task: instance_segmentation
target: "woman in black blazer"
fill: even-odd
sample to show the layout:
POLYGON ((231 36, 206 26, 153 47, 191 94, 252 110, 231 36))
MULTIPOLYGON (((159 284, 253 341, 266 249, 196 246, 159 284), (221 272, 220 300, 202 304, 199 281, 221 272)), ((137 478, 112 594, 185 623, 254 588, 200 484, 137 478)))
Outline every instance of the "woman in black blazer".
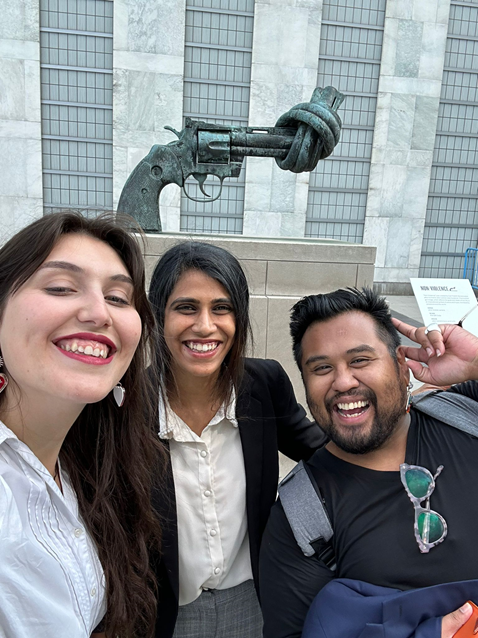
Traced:
POLYGON ((248 287, 244 273, 236 258, 224 249, 201 242, 183 242, 168 250, 157 264, 151 280, 150 297, 157 318, 161 345, 158 359, 161 375, 159 410, 160 436, 170 453, 168 478, 153 496, 153 504, 163 523, 162 555, 154 560, 158 586, 157 638, 261 638, 262 622, 257 600, 258 562, 261 537, 276 495, 279 469, 278 451, 297 461, 310 456, 324 441, 324 436, 316 424, 309 421, 303 408, 296 402, 290 379, 277 361, 244 358, 244 353, 250 332, 248 287))

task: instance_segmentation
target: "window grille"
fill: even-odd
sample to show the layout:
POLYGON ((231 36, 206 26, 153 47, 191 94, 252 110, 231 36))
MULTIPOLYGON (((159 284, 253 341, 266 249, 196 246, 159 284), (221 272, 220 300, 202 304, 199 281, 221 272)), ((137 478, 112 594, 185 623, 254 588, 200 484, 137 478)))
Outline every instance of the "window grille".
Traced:
MULTIPOLYGON (((185 75, 184 84, 184 115, 210 123, 245 126, 248 120, 253 30, 254 0, 187 0, 186 13, 185 75)), ((242 234, 245 184, 245 161, 239 179, 225 180, 221 198, 213 202, 201 203, 192 201, 182 194, 180 230, 195 233, 223 233, 242 234)), ((186 188, 192 197, 204 199, 195 180, 189 179, 186 188)), ((217 192, 217 186, 209 185, 210 177, 205 186, 206 191, 214 196, 217 192)))
POLYGON ((461 278, 464 264, 464 253, 467 247, 478 247, 478 170, 477 166, 478 120, 478 2, 452 1, 451 6, 438 120, 419 274, 423 277, 461 278))
POLYGON ((81 210, 84 214, 93 216, 102 210, 111 210, 113 205, 112 163, 113 33, 113 2, 109 0, 40 0, 41 93, 42 123, 43 192, 45 213, 71 208, 81 210))
POLYGON ((311 173, 305 235, 309 237, 325 237, 356 242, 362 242, 366 206, 380 68, 386 0, 324 0, 318 71, 318 86, 333 85, 346 95, 346 100, 340 110, 343 126, 341 140, 332 157, 323 162, 311 173))

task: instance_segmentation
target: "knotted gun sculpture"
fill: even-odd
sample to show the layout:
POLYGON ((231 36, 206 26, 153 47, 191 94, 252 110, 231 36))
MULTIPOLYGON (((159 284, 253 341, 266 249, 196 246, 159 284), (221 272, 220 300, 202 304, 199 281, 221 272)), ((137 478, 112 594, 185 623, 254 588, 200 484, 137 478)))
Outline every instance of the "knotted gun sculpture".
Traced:
POLYGON ((329 156, 339 141, 342 122, 336 111, 345 97, 333 87, 315 88, 310 102, 298 104, 279 118, 274 127, 266 128, 242 127, 215 125, 186 118, 186 126, 180 133, 169 127, 164 127, 174 132, 179 139, 165 145, 154 145, 148 154, 135 168, 126 182, 119 201, 118 211, 132 215, 147 232, 161 232, 159 209, 159 194, 166 185, 173 183, 185 189, 186 179, 191 176, 196 179, 205 199, 199 200, 186 195, 195 201, 213 201, 221 195, 223 181, 227 177, 238 177, 245 156, 273 157, 280 168, 297 173, 314 170, 319 160, 329 156), (217 196, 212 199, 205 190, 205 183, 209 175, 218 177, 221 187, 217 196))

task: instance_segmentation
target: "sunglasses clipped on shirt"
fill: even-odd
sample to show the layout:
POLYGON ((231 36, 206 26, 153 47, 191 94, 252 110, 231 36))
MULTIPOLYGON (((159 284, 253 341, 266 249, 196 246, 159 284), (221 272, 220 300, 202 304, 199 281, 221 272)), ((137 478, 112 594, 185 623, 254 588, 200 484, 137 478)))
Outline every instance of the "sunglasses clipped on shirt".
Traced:
POLYGON ((402 483, 415 509, 414 534, 421 553, 428 553, 430 549, 442 542, 445 538, 447 534, 447 524, 444 518, 438 513, 430 509, 430 497, 435 488, 435 481, 443 469, 443 465, 439 465, 434 477, 428 469, 420 466, 404 463, 400 465, 400 475, 402 483), (426 501, 425 507, 422 507, 422 501, 426 501))

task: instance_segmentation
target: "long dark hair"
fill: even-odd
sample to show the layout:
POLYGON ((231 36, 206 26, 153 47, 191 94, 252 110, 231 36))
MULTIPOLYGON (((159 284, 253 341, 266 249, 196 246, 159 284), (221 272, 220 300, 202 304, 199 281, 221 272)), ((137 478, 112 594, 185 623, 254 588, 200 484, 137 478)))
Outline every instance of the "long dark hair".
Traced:
MULTIPOLYGON (((154 398, 158 384, 145 370, 155 351, 155 320, 146 296, 144 266, 140 246, 135 237, 111 215, 103 215, 95 219, 87 219, 78 213, 68 212, 49 215, 34 222, 15 235, 0 251, 0 314, 9 299, 36 271, 49 255, 60 238, 66 234, 77 233, 93 237, 111 246, 123 261, 134 283, 133 303, 142 320, 142 335, 136 351, 122 381, 127 390, 125 404, 119 410, 110 395, 97 403, 87 405, 68 432, 60 452, 61 461, 69 476, 77 495, 80 514, 96 544, 106 580, 107 608, 105 623, 108 635, 126 638, 139 635, 151 637, 156 613, 155 579, 149 564, 148 554, 151 549, 159 549, 161 528, 151 508, 151 493, 154 475, 161 476, 165 462, 163 449, 152 427, 155 411, 154 398)), ((0 394, 0 406, 5 398, 0 394)))
POLYGON ((158 366, 160 371, 161 389, 164 394, 176 392, 176 387, 171 362, 171 354, 164 338, 164 321, 167 302, 180 278, 186 271, 193 270, 202 272, 219 282, 225 289, 230 297, 234 312, 236 328, 233 345, 223 361, 223 369, 217 380, 213 398, 220 401, 228 401, 232 388, 238 389, 243 373, 245 352, 248 340, 253 340, 249 316, 249 293, 246 276, 237 259, 227 250, 205 242, 185 241, 170 248, 160 259, 156 265, 151 279, 149 297, 157 320, 159 337, 158 366))

